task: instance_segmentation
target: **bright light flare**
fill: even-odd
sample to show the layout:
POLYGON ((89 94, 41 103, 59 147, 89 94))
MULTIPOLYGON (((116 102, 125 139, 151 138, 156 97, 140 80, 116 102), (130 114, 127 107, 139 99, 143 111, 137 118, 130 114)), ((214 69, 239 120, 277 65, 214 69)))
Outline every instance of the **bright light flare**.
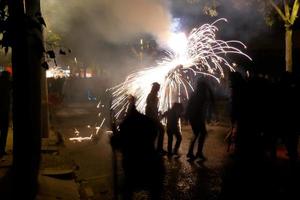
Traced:
POLYGON ((178 33, 171 33, 168 43, 168 45, 172 50, 173 51, 177 54, 178 54, 178 56, 182 57, 186 56, 188 44, 188 41, 186 35, 182 32, 178 33))
POLYGON ((183 97, 189 98, 189 94, 193 91, 193 86, 192 81, 200 74, 209 76, 220 82, 220 78, 224 77, 224 68, 234 71, 235 64, 231 64, 227 55, 234 54, 239 54, 251 60, 249 56, 240 50, 238 47, 247 48, 242 42, 236 40, 226 41, 216 39, 216 33, 219 29, 214 25, 220 21, 227 21, 223 18, 211 24, 205 24, 198 28, 194 28, 187 37, 182 33, 172 34, 168 43, 171 49, 165 57, 157 62, 157 65, 131 74, 127 77, 125 81, 114 87, 109 89, 113 96, 111 108, 114 112, 114 117, 118 118, 123 115, 128 105, 127 95, 132 95, 136 97, 136 105, 138 110, 144 114, 147 96, 150 91, 153 82, 158 82, 161 86, 159 93, 159 109, 162 113, 169 109, 174 102, 180 102, 183 97))
POLYGON ((69 77, 70 75, 70 71, 69 69, 65 70, 60 67, 50 67, 46 72, 46 77, 49 78, 60 78, 69 77))

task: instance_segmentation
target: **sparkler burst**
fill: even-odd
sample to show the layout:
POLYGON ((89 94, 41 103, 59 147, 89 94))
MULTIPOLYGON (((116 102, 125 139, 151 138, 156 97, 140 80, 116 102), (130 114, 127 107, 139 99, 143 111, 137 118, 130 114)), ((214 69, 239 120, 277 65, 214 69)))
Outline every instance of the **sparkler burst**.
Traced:
MULTIPOLYGON (((247 48, 242 42, 235 40, 225 41, 216 39, 216 33, 218 29, 215 23, 227 20, 223 18, 211 24, 205 24, 198 28, 194 28, 188 36, 183 33, 174 33, 170 34, 170 40, 167 42, 171 50, 166 51, 166 56, 156 62, 156 65, 134 73, 127 76, 125 81, 109 89, 112 95, 111 110, 113 111, 115 120, 121 118, 125 112, 128 106, 128 95, 132 95, 136 97, 136 106, 139 111, 144 113, 146 103, 146 99, 152 87, 152 83, 157 82, 160 84, 159 99, 159 110, 164 113, 171 107, 174 102, 181 102, 184 96, 187 100, 193 88, 193 80, 200 74, 212 77, 220 83, 220 78, 224 77, 224 69, 226 68, 231 71, 235 71, 236 64, 229 62, 227 55, 232 54, 238 54, 251 60, 252 59, 237 47, 247 48)), ((104 104, 100 101, 97 105, 97 109, 100 109, 97 117, 101 119, 100 123, 96 123, 94 127, 94 132, 88 137, 83 137, 79 136, 79 131, 75 128, 75 137, 68 139, 71 141, 80 142, 93 139, 98 136, 99 132, 103 125, 106 119, 103 115, 104 104)), ((88 128, 91 129, 90 125, 88 128)))
POLYGON ((168 44, 172 50, 168 51, 166 56, 162 59, 158 61, 156 65, 134 73, 129 75, 124 82, 109 89, 113 97, 111 108, 114 112, 115 118, 120 118, 128 106, 127 95, 132 95, 136 97, 136 105, 138 110, 144 114, 147 96, 150 91, 153 82, 158 82, 161 86, 159 94, 160 98, 159 105, 159 110, 165 112, 175 102, 180 102, 182 97, 189 98, 189 93, 193 90, 192 81, 197 75, 202 74, 210 76, 220 82, 220 78, 224 77, 224 67, 234 72, 234 65, 229 63, 227 56, 229 54, 238 54, 246 57, 251 60, 251 58, 237 47, 247 48, 242 42, 235 40, 225 41, 216 39, 216 33, 218 30, 216 23, 227 20, 223 18, 211 24, 205 24, 198 28, 194 28, 187 37, 183 33, 173 34, 168 44))

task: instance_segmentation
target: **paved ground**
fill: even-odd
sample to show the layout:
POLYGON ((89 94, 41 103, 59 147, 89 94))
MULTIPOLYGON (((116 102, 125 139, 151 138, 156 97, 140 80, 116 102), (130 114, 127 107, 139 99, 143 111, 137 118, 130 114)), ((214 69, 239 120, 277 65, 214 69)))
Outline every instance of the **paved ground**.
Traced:
MULTIPOLYGON (((239 162, 232 158, 226 150, 227 146, 224 139, 229 130, 228 124, 208 124, 208 135, 204 152, 208 159, 204 162, 195 161, 190 163, 185 156, 191 135, 191 130, 189 126, 183 124, 183 139, 181 149, 182 156, 178 158, 163 157, 166 173, 163 182, 163 199, 170 200, 229 200, 275 199, 296 200, 300 199, 300 166, 298 162, 294 163, 289 162, 284 147, 279 146, 277 153, 278 158, 274 160, 265 159, 257 160, 246 158, 239 162)), ((56 115, 52 116, 52 123, 55 129, 60 132, 65 141, 65 147, 60 148, 59 154, 51 153, 42 153, 41 174, 45 172, 57 171, 69 169, 76 169, 76 184, 72 178, 68 182, 60 180, 41 176, 41 186, 38 199, 78 199, 77 182, 80 186, 81 200, 100 200, 121 199, 121 193, 123 174, 121 164, 121 155, 117 153, 113 154, 109 143, 109 134, 103 131, 98 139, 80 142, 69 141, 70 137, 76 136, 75 132, 84 137, 88 136, 95 131, 93 127, 99 119, 98 111, 96 102, 82 102, 69 104, 59 107, 56 111, 56 115)), ((6 183, 5 176, 11 164, 12 135, 10 130, 7 148, 9 154, 0 163, 0 183, 6 183)), ((144 191, 137 191, 134 199, 148 199, 148 193, 144 191)), ((1 190, 5 191, 7 184, 2 185, 1 190)))
MULTIPOLYGON (((114 175, 113 164, 113 157, 109 141, 109 135, 103 132, 97 143, 90 141, 77 142, 75 143, 68 140, 69 137, 74 137, 75 129, 79 131, 81 136, 89 136, 92 130, 87 126, 94 123, 97 112, 95 103, 74 103, 58 110, 56 114, 55 125, 62 132, 66 142, 66 150, 72 159, 77 163, 80 168, 77 173, 78 177, 88 194, 93 196, 93 199, 111 199, 114 192, 114 183, 113 179, 114 175)), ((197 161, 191 163, 187 161, 186 154, 191 134, 190 126, 184 125, 182 129, 183 133, 183 139, 181 147, 182 156, 178 158, 170 158, 164 157, 164 161, 167 171, 164 182, 164 195, 165 199, 216 199, 220 193, 222 180, 221 181, 223 167, 228 157, 226 150, 226 146, 224 138, 228 132, 228 126, 214 124, 216 125, 208 125, 208 137, 205 146, 205 154, 209 160, 201 163, 197 161)), ((122 172, 120 158, 118 153, 117 158, 118 173, 117 182, 120 187, 122 180, 122 172)), ((138 196, 148 196, 143 192, 135 194, 138 196)))
MULTIPOLYGON (((39 190, 36 199, 39 200, 53 200, 57 199, 66 200, 79 200, 80 198, 78 186, 74 179, 74 163, 68 154, 59 151, 60 147, 57 144, 56 136, 53 131, 50 131, 49 137, 42 140, 42 148, 39 179, 39 190)), ((12 189, 12 175, 11 170, 13 157, 12 153, 13 145, 13 137, 12 128, 10 127, 8 134, 6 149, 7 154, 0 161, 0 199, 12 199, 11 187, 12 189)))
MULTIPOLYGON (((189 126, 183 125, 183 139, 181 147, 182 156, 178 158, 170 158, 164 157, 164 164, 166 168, 166 174, 163 183, 163 193, 164 199, 185 199, 199 200, 234 199, 238 200, 243 199, 299 199, 300 183, 299 185, 300 175, 299 164, 291 164, 287 158, 285 149, 281 147, 278 148, 278 160, 274 161, 264 160, 259 161, 255 160, 245 159, 241 162, 234 162, 230 155, 226 150, 227 146, 224 139, 229 130, 228 124, 212 124, 207 126, 208 130, 208 137, 205 146, 204 152, 208 159, 206 162, 200 162, 196 161, 191 163, 187 161, 186 154, 191 134, 191 130, 189 126)), ((93 199, 100 200, 113 199, 113 197, 121 198, 120 191, 123 175, 121 164, 121 158, 120 154, 113 154, 109 143, 109 135, 105 132, 101 133, 97 142, 93 141, 72 142, 67 139, 75 136, 75 129, 78 131, 80 136, 89 136, 93 130, 92 127, 98 115, 97 107, 96 103, 90 102, 88 103, 72 103, 58 109, 53 122, 56 128, 62 133, 65 140, 66 147, 64 153, 80 167, 77 173, 77 180, 81 184, 82 192, 82 199, 93 199), (114 169, 115 164, 117 165, 117 169, 114 169)), ((143 191, 135 192, 135 199, 148 199, 147 192, 143 191)))

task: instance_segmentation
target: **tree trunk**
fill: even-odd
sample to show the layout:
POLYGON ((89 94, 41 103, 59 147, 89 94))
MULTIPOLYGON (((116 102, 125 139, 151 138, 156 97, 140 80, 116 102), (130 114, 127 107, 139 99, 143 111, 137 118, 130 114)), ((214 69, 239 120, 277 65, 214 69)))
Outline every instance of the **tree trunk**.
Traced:
POLYGON ((13 145, 13 199, 19 199, 21 194, 22 199, 35 199, 38 187, 38 175, 40 159, 41 139, 41 60, 43 53, 42 26, 37 21, 36 15, 40 10, 39 0, 15 0, 9 1, 9 12, 11 20, 12 48, 13 85, 13 122, 14 126, 13 145))
POLYGON ((293 65, 292 60, 292 28, 288 25, 286 26, 285 39, 285 55, 286 67, 286 71, 288 72, 292 72, 292 63, 293 65))

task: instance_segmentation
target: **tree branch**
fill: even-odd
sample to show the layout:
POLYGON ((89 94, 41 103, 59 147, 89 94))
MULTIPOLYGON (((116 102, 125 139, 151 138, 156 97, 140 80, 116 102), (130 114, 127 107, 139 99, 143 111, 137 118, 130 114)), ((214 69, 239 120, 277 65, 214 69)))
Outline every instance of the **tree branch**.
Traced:
POLYGON ((289 21, 288 20, 284 14, 278 6, 278 4, 277 6, 273 0, 269 0, 270 3, 280 16, 283 20, 283 21, 287 22, 285 21, 289 21))
POLYGON ((290 19, 290 23, 293 24, 294 24, 295 21, 298 16, 297 17, 298 13, 300 4, 299 5, 299 0, 295 0, 293 7, 292 12, 290 19))
POLYGON ((289 1, 288 0, 284 0, 284 6, 286 19, 288 19, 289 21, 290 17, 290 10, 289 1))

